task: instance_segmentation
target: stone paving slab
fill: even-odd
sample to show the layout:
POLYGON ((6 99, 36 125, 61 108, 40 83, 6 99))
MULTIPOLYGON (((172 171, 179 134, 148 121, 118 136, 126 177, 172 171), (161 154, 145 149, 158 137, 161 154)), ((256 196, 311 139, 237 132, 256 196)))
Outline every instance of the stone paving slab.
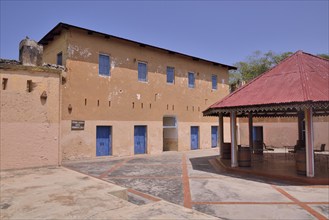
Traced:
POLYGON ((328 202, 329 200, 329 186, 279 186, 291 195, 300 201, 305 202, 328 202))
POLYGON ((161 198, 165 200, 176 204, 183 205, 183 185, 181 179, 154 179, 144 178, 136 179, 138 178, 117 179, 113 179, 109 178, 110 181, 121 186, 123 186, 127 188, 132 188, 139 191, 161 198))
POLYGON ((183 154, 179 152, 164 152, 163 154, 159 155, 155 155, 151 157, 150 157, 146 155, 138 156, 135 158, 133 158, 126 163, 128 164, 163 164, 163 165, 167 164, 174 163, 178 164, 181 163, 181 159, 183 154))
POLYGON ((169 165, 153 166, 149 164, 141 164, 137 166, 124 165, 121 167, 110 173, 109 176, 113 177, 120 176, 127 176, 131 177, 136 176, 150 176, 154 177, 159 176, 179 176, 182 174, 182 170, 181 165, 169 165))
POLYGON ((209 205, 193 205, 193 209, 197 210, 204 213, 224 219, 254 219, 252 220, 261 219, 261 220, 268 219, 296 220, 298 219, 302 220, 303 219, 316 219, 316 218, 298 206, 296 205, 285 205, 287 204, 281 205, 282 204, 277 205, 273 204, 269 205, 257 205, 253 204, 247 205, 246 204, 240 205, 234 204, 236 205, 227 205, 223 204, 217 205, 213 205, 207 204, 209 205))
POLYGON ((87 219, 96 214, 102 212, 112 209, 118 209, 124 207, 135 207, 135 205, 124 200, 127 196, 126 189, 122 187, 112 184, 75 172, 62 168, 51 169, 45 168, 40 169, 33 169, 14 171, 9 171, 1 172, 1 196, 0 201, 2 209, 1 210, 0 219, 87 219), (115 195, 121 196, 121 199, 113 195, 115 195))
POLYGON ((74 170, 79 170, 79 172, 85 173, 89 175, 91 175, 97 177, 103 173, 109 170, 115 166, 117 164, 123 161, 123 159, 120 160, 116 159, 118 160, 109 161, 111 160, 104 161, 84 162, 76 163, 78 162, 71 163, 67 163, 63 165, 74 170))
POLYGON ((329 219, 329 204, 327 205, 308 205, 311 207, 315 210, 322 214, 324 216, 328 219, 329 219))
POLYGON ((239 180, 235 181, 230 181, 229 185, 228 183, 229 180, 213 179, 190 179, 190 184, 192 195, 192 201, 220 201, 239 202, 243 201, 254 202, 289 202, 290 200, 275 190, 269 185, 251 181, 243 181, 239 180))
POLYGON ((210 216, 190 209, 184 208, 180 206, 164 201, 158 202, 138 207, 138 209, 132 208, 110 211, 97 214, 99 215, 92 216, 96 219, 103 219, 110 215, 112 219, 139 219, 143 220, 154 219, 162 220, 171 219, 180 219, 178 220, 185 219, 203 220, 214 219, 219 219, 216 217, 210 216), (176 210, 180 210, 179 212, 176 210))

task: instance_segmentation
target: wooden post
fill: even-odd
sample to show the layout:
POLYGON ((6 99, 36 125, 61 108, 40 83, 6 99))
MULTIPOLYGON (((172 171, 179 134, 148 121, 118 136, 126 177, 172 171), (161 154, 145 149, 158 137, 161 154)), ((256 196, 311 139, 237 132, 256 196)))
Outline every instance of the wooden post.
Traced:
POLYGON ((298 140, 304 140, 305 142, 303 135, 303 122, 304 116, 303 112, 298 112, 298 140))
POLYGON ((252 112, 249 112, 248 116, 249 122, 248 120, 249 132, 249 146, 252 151, 253 151, 253 123, 252 112))
POLYGON ((218 134, 218 144, 220 152, 221 157, 223 155, 223 151, 224 135, 223 119, 223 113, 219 113, 219 119, 218 134))
POLYGON ((314 136, 313 123, 313 119, 312 117, 313 113, 312 108, 306 108, 304 109, 305 117, 305 127, 306 133, 305 131, 306 141, 306 176, 309 177, 314 177, 314 136))
POLYGON ((231 167, 236 167, 238 166, 237 157, 237 145, 236 128, 236 112, 231 112, 230 116, 231 134, 231 167))

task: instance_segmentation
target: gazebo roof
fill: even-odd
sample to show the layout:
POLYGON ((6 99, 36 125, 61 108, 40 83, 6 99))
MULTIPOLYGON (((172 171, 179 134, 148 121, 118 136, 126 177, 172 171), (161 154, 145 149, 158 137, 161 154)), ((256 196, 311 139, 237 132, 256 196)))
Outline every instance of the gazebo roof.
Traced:
POLYGON ((216 116, 220 113, 224 113, 224 116, 229 114, 230 111, 237 111, 237 117, 243 117, 247 116, 248 112, 253 112, 254 116, 262 117, 271 116, 269 117, 284 116, 295 116, 298 111, 305 106, 309 106, 313 107, 315 115, 329 115, 329 60, 300 51, 298 51, 284 60, 276 66, 259 76, 250 82, 221 100, 215 103, 203 112, 204 116, 216 116))

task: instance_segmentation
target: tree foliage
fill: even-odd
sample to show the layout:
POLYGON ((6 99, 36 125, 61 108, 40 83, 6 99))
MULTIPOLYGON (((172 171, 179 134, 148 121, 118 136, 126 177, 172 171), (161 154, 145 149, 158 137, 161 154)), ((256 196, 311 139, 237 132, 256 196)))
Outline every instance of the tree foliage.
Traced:
POLYGON ((329 60, 329 55, 327 54, 318 54, 316 55, 329 60))
POLYGON ((230 84, 238 84, 242 81, 248 82, 249 81, 273 67, 292 54, 292 52, 287 52, 278 54, 273 52, 274 51, 269 51, 265 53, 263 53, 260 51, 255 51, 253 54, 247 57, 246 61, 241 61, 234 64, 238 69, 233 71, 230 71, 230 84))

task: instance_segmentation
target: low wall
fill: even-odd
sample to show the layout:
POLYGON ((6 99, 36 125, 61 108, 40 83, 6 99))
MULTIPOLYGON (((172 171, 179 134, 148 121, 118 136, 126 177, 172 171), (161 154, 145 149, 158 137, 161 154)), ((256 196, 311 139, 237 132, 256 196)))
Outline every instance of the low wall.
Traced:
POLYGON ((60 163, 59 154, 59 82, 60 72, 43 68, 18 66, 14 65, 4 67, 0 65, 1 82, 6 81, 6 86, 1 88, 1 139, 0 144, 1 170, 46 166, 56 166, 60 163), (39 98, 45 91, 48 97, 45 99, 39 98), (28 85, 30 80, 30 89, 28 85))

